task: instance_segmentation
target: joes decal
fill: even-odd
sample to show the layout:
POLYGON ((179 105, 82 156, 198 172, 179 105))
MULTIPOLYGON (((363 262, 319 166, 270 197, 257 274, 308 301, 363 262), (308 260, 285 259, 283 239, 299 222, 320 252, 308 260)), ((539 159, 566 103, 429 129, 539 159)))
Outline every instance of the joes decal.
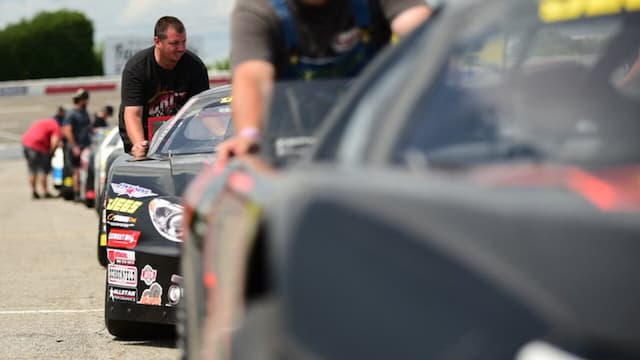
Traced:
POLYGON ((106 208, 108 210, 115 211, 123 213, 134 214, 143 203, 142 201, 137 201, 129 199, 121 198, 112 198, 108 199, 108 202, 106 208))
POLYGON ((115 264, 108 264, 108 284, 112 285, 135 288, 137 284, 137 268, 134 266, 130 266, 115 264))
POLYGON ((117 248, 132 249, 136 247, 138 240, 140 236, 140 231, 131 230, 115 229, 111 229, 108 234, 107 241, 108 246, 117 248))
POLYGON ((135 252, 123 250, 107 248, 107 258, 111 264, 130 265, 135 265, 135 252))
POLYGON ((145 265, 141 271, 140 281, 142 281, 148 286, 149 286, 156 281, 157 275, 157 271, 154 269, 149 265, 145 265))
POLYGON ((133 289, 125 289, 109 287, 109 299, 112 301, 121 301, 136 302, 137 296, 137 291, 133 289))
POLYGON ((153 283, 149 289, 144 290, 138 303, 140 304, 147 305, 161 306, 161 298, 163 291, 162 287, 157 283, 153 283))
POLYGON ((133 185, 126 183, 121 183, 117 184, 111 184, 112 190, 118 195, 126 195, 130 198, 140 198, 152 196, 157 196, 157 194, 146 188, 141 187, 133 185))

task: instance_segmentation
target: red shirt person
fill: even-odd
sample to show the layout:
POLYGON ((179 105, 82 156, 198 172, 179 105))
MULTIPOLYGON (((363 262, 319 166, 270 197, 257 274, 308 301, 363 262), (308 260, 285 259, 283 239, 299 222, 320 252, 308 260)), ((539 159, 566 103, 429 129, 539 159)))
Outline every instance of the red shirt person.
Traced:
POLYGON ((51 155, 59 143, 61 136, 61 130, 60 126, 56 120, 52 118, 36 120, 26 131, 23 135, 22 142, 24 155, 27 161, 29 172, 29 181, 32 191, 32 197, 35 199, 41 198, 36 189, 36 177, 41 186, 43 191, 44 197, 52 197, 48 191, 47 182, 47 176, 51 169, 51 155))

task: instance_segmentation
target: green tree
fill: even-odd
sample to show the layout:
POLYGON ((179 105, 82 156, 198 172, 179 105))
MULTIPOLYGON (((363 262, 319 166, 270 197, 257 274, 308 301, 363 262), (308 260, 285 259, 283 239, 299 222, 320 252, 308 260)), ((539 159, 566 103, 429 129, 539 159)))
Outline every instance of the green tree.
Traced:
POLYGON ((40 12, 32 20, 23 20, 19 23, 10 25, 0 32, 0 46, 4 53, 0 60, 0 80, 12 80, 97 75, 101 73, 101 67, 93 48, 93 23, 80 12, 67 10, 62 10, 54 12, 40 12))

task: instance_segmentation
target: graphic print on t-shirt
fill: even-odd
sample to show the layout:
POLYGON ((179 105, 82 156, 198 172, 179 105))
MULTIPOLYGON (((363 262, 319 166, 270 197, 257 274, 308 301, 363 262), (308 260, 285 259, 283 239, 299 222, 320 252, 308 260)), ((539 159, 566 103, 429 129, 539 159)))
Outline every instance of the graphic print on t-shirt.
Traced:
POLYGON ((168 116, 175 115, 177 112, 187 100, 187 91, 178 92, 171 90, 160 90, 148 101, 148 114, 149 118, 153 117, 168 116))

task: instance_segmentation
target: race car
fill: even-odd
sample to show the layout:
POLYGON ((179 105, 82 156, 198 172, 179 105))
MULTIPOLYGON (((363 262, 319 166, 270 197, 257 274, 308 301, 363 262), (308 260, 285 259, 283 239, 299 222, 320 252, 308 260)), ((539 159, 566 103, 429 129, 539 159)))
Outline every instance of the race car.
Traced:
POLYGON ((257 156, 233 162, 222 174, 205 170, 185 193, 185 240, 182 256, 187 317, 185 351, 189 358, 230 359, 328 358, 339 359, 453 358, 458 359, 634 359, 640 357, 640 265, 636 255, 640 249, 640 120, 640 78, 634 74, 640 50, 640 7, 633 1, 543 1, 475 0, 449 3, 437 16, 369 66, 329 116, 311 156, 286 169, 279 169, 257 156))
POLYGON ((181 276, 178 266, 182 228, 183 209, 180 203, 180 197, 190 180, 208 163, 214 161, 216 146, 231 134, 230 86, 225 86, 205 91, 193 97, 172 119, 165 122, 153 135, 146 159, 136 161, 130 155, 125 154, 116 159, 110 168, 104 194, 104 221, 107 230, 99 240, 99 249, 103 247, 107 265, 105 288, 105 320, 108 331, 113 335, 123 338, 150 336, 170 332, 176 322, 176 306, 182 301, 181 276))
POLYGON ((124 152, 122 140, 119 134, 119 130, 116 126, 107 130, 103 140, 94 150, 93 160, 94 184, 96 210, 99 216, 102 211, 102 194, 107 177, 108 169, 117 156, 111 157, 111 161, 109 160, 111 155, 115 153, 119 155, 124 152))

